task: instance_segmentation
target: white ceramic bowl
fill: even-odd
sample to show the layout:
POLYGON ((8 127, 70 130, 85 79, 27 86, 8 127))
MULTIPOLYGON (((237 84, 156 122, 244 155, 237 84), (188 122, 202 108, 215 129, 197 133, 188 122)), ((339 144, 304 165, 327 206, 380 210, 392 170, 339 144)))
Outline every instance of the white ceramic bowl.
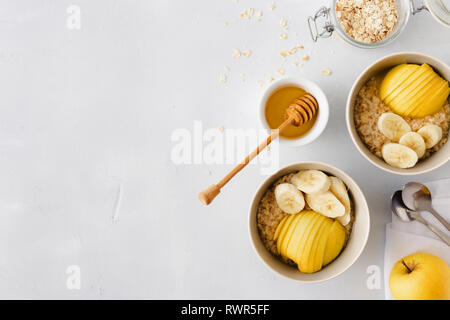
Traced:
POLYGON ((300 162, 283 168, 265 180, 259 187, 255 194, 250 208, 249 217, 249 231, 252 244, 257 254, 270 269, 283 276, 290 279, 302 282, 318 282, 327 280, 335 277, 347 270, 359 257, 365 246, 368 238, 370 227, 370 219, 368 206, 364 195, 354 180, 342 171, 332 166, 323 163, 315 162, 300 162), (305 169, 316 169, 340 178, 348 187, 350 196, 354 206, 355 219, 353 227, 348 243, 337 259, 318 272, 310 274, 302 273, 296 268, 281 261, 266 249, 259 235, 257 224, 257 212, 260 201, 266 191, 276 180, 285 175, 305 169))
POLYGON ((327 99, 324 93, 317 84, 311 81, 303 78, 284 78, 273 83, 266 89, 261 99, 259 107, 259 118, 261 123, 264 128, 270 130, 270 128, 265 118, 265 106, 268 99, 273 92, 279 88, 290 85, 296 86, 301 88, 313 95, 318 102, 319 108, 316 121, 311 129, 306 134, 299 138, 295 139, 287 139, 280 137, 280 144, 292 147, 304 145, 309 143, 318 138, 325 128, 327 124, 329 115, 329 107, 327 99))
POLYGON ((446 143, 441 149, 430 157, 417 163, 414 167, 406 169, 397 168, 389 165, 383 160, 379 158, 368 149, 360 138, 356 130, 354 122, 354 104, 360 89, 370 78, 384 70, 391 68, 399 64, 406 63, 414 63, 418 64, 427 63, 445 79, 450 80, 450 67, 445 63, 435 58, 425 54, 413 52, 401 52, 386 56, 376 61, 363 71, 357 79, 351 89, 347 100, 346 113, 347 128, 354 143, 361 154, 370 162, 376 166, 388 172, 403 175, 413 175, 425 173, 435 169, 446 163, 450 158, 450 144, 446 143))

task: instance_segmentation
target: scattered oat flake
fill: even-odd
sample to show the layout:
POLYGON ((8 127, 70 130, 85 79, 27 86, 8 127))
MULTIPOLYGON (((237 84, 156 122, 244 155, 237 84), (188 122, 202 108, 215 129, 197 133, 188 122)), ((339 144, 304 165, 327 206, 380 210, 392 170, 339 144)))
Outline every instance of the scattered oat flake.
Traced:
POLYGON ((287 55, 288 54, 284 51, 280 52, 280 54, 282 57, 286 57, 287 55))
POLYGON ((286 72, 282 69, 278 69, 277 71, 280 75, 284 75, 285 73, 286 72))
POLYGON ((304 49, 304 46, 303 45, 299 45, 298 44, 297 49, 304 49))
POLYGON ((258 11, 254 14, 258 17, 262 17, 263 13, 260 11, 258 11))
POLYGON ((280 24, 282 27, 285 27, 287 23, 288 22, 284 19, 281 19, 280 24))
POLYGON ((270 75, 269 82, 269 83, 273 83, 275 79, 271 76, 270 75))
POLYGON ((226 66, 224 67, 225 71, 230 71, 230 67, 228 66, 226 66))
POLYGON ((228 26, 229 23, 226 21, 224 23, 225 26, 228 26))
POLYGON ((247 57, 251 55, 252 51, 250 50, 246 50, 248 51, 245 51, 241 54, 245 57, 247 57))
POLYGON ((326 69, 322 69, 322 74, 326 75, 330 75, 331 74, 331 70, 324 68, 326 69))
POLYGON ((297 66, 299 65, 297 61, 293 61, 292 64, 292 65, 297 66))
POLYGON ((273 4, 275 3, 272 3, 268 5, 268 8, 271 10, 273 10, 277 7, 273 4))
POLYGON ((309 56, 307 55, 303 56, 301 59, 304 61, 308 61, 309 60, 309 56))
POLYGON ((287 34, 283 33, 281 35, 280 33, 280 38, 283 39, 287 39, 287 34))
POLYGON ((223 132, 224 130, 224 126, 220 126, 219 128, 218 126, 218 131, 223 132))
POLYGON ((240 50, 236 49, 234 49, 233 54, 233 58, 235 58, 235 59, 240 57, 241 53, 240 50))
POLYGON ((222 83, 226 83, 227 79, 226 75, 221 75, 220 80, 222 83))

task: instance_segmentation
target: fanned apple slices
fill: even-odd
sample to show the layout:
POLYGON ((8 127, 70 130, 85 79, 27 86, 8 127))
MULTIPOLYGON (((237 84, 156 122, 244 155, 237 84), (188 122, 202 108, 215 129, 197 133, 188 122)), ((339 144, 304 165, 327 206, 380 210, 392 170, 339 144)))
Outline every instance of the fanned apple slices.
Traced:
POLYGON ((344 227, 339 222, 313 211, 304 211, 300 213, 285 216, 276 229, 274 240, 276 240, 278 252, 284 257, 293 261, 297 264, 299 271, 306 273, 311 273, 319 271, 324 266, 333 261, 340 253, 344 247, 346 235, 344 227))

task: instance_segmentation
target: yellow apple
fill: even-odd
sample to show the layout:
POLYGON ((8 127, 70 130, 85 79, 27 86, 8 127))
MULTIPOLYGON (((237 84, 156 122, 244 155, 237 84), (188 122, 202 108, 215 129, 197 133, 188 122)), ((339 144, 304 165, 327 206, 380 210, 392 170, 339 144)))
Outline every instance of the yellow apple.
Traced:
POLYGON ((328 237, 326 246, 323 259, 323 264, 324 266, 328 264, 332 261, 339 255, 342 250, 345 243, 346 233, 345 229, 338 221, 334 221, 334 222, 330 229, 330 233, 328 237))
POLYGON ((283 242, 287 232, 286 232, 289 228, 290 225, 296 216, 294 213, 293 215, 289 215, 282 227, 280 231, 280 233, 277 240, 277 250, 279 254, 281 251, 281 246, 283 242))
POLYGON ((423 89, 412 96, 404 103, 408 105, 406 112, 406 116, 410 116, 415 109, 419 107, 420 108, 424 103, 424 102, 428 100, 430 95, 436 91, 436 90, 443 82, 441 78, 435 76, 434 78, 423 87, 423 89))
POLYGON ((446 262, 434 255, 427 253, 419 252, 405 257, 400 260, 396 263, 391 271, 389 282, 391 293, 394 298, 400 300, 450 300, 450 269, 446 262))
POLYGON ((423 64, 406 79, 400 86, 384 99, 385 102, 389 104, 394 111, 396 111, 396 105, 391 105, 391 101, 398 95, 403 91, 406 90, 411 86, 418 82, 422 79, 423 75, 426 75, 431 68, 426 64, 423 64))
POLYGON ((310 217, 309 221, 305 221, 301 231, 302 233, 301 237, 297 245, 297 249, 293 260, 294 261, 299 265, 301 260, 304 259, 303 255, 303 251, 307 241, 306 241, 311 233, 312 227, 316 222, 317 220, 321 219, 321 215, 313 211, 309 212, 310 217))
POLYGON ((295 261, 295 259, 299 243, 300 242, 306 226, 310 223, 309 222, 313 216, 311 213, 304 213, 298 222, 290 241, 287 247, 285 254, 285 256, 294 261, 295 261))
POLYGON ((289 244, 293 234, 297 226, 299 221, 302 216, 302 214, 295 214, 295 216, 292 222, 286 232, 286 234, 281 244, 281 248, 280 253, 281 255, 286 257, 286 254, 287 248, 289 244))
POLYGON ((415 70, 419 68, 419 66, 415 64, 401 64, 391 69, 385 76, 380 86, 380 98, 383 100, 407 79, 415 70))
POLYGON ((449 94, 450 90, 447 83, 443 81, 443 85, 436 91, 436 93, 431 96, 429 100, 425 101, 421 108, 416 109, 414 113, 411 114, 412 117, 422 118, 428 115, 436 113, 438 111, 442 108, 449 94))
POLYGON ((273 239, 274 240, 276 241, 278 238, 281 231, 281 230, 286 222, 288 218, 291 215, 287 215, 285 216, 284 216, 278 225, 274 234, 273 239))
POLYGON ((313 273, 314 272, 321 270, 323 264, 323 260, 325 249, 330 232, 333 221, 332 219, 326 219, 325 223, 322 226, 316 238, 315 243, 309 257, 310 261, 310 267, 313 273))
POLYGON ((300 271, 306 273, 310 273, 314 272, 311 267, 310 259, 312 248, 313 250, 313 245, 317 237, 317 235, 321 227, 326 221, 327 217, 320 214, 317 214, 321 217, 315 221, 314 225, 310 227, 310 231, 306 240, 304 246, 299 263, 298 262, 298 267, 300 271))

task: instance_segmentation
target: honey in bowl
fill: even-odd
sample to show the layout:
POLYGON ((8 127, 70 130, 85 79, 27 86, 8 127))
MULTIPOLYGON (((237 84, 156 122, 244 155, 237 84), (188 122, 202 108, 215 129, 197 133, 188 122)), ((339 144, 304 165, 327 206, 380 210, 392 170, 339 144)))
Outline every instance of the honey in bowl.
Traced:
MULTIPOLYGON (((294 100, 301 97, 307 93, 306 91, 299 87, 291 85, 287 85, 276 89, 268 98, 265 107, 265 118, 267 123, 271 129, 276 129, 286 120, 285 116, 286 110, 293 101, 294 100)), ((301 137, 304 135, 313 127, 317 117, 317 112, 311 120, 299 126, 292 125, 283 130, 280 134, 281 137, 288 139, 296 139, 301 137)))

